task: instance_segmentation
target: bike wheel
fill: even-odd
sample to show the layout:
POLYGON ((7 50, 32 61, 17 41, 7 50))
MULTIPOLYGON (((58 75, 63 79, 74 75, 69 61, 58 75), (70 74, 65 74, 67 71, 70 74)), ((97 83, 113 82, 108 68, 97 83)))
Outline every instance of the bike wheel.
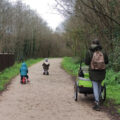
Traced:
POLYGON ((101 99, 103 103, 106 99, 106 85, 104 84, 101 94, 101 99))
POLYGON ((26 85, 26 77, 23 77, 22 81, 24 85, 25 83, 26 85))
POLYGON ((75 81, 74 90, 74 100, 77 101, 78 99, 78 87, 76 82, 75 81))

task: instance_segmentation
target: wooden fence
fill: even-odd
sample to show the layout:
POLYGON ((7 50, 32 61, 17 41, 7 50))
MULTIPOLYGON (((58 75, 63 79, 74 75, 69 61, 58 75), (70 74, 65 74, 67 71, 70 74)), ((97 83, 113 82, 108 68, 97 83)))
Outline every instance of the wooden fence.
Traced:
POLYGON ((0 53, 0 72, 6 68, 7 68, 11 66, 15 63, 15 58, 14 54, 8 53, 0 53))

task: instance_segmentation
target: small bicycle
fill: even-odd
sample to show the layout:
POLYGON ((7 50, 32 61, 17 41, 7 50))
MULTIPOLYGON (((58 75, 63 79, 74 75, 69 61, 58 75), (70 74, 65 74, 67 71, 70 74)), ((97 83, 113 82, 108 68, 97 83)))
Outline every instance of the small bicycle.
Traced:
POLYGON ((44 69, 43 75, 49 75, 49 73, 47 69, 44 69))
POLYGON ((22 76, 21 83, 21 84, 25 84, 29 82, 29 80, 24 76, 23 78, 22 76))

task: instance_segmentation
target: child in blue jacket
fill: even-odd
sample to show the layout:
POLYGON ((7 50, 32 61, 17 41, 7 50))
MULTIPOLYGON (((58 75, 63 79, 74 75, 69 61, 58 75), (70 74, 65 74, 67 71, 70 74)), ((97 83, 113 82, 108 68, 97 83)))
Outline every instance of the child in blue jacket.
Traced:
POLYGON ((27 76, 28 70, 27 66, 25 62, 23 62, 21 66, 20 71, 21 81, 23 77, 26 77, 29 82, 28 78, 28 74, 27 76))

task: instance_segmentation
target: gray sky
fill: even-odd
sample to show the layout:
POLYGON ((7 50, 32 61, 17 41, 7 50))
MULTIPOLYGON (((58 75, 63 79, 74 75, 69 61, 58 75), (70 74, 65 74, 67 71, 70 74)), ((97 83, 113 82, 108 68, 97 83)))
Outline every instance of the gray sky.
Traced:
MULTIPOLYGON (((60 23, 64 21, 64 17, 62 15, 58 14, 56 13, 58 13, 54 8, 53 6, 55 5, 55 1, 53 0, 21 0, 22 2, 28 5, 30 5, 31 9, 33 9, 37 11, 40 15, 48 24, 48 26, 50 26, 54 31, 55 29, 60 23)), ((18 0, 11 0, 9 1, 15 2, 18 0)))

